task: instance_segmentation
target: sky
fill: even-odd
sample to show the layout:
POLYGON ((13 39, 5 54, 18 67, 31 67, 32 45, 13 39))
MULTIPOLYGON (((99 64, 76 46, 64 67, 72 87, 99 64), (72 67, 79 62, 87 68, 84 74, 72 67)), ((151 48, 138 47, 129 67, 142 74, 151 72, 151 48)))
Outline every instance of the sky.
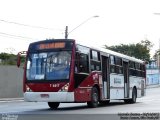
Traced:
POLYGON ((141 41, 147 39, 153 43, 154 45, 151 51, 152 56, 156 50, 159 49, 160 33, 160 15, 156 15, 153 13, 160 13, 160 0, 0 0, 0 52, 7 52, 16 54, 20 51, 26 51, 28 47, 29 43, 37 41, 42 40, 53 38, 57 39, 64 38, 65 26, 68 26, 68 32, 72 31, 67 38, 74 39, 80 43, 86 44, 91 46, 102 47, 105 45, 112 46, 110 45, 128 44, 137 43, 141 41), (100 17, 94 18, 95 15, 100 17), (74 31, 71 30, 77 27, 74 31), (80 24, 84 22, 84 24, 80 24))

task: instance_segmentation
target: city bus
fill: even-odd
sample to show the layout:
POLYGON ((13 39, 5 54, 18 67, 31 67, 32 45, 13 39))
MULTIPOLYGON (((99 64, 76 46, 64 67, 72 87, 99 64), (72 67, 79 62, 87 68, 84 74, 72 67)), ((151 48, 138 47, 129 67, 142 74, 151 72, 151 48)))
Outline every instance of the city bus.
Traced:
MULTIPOLYGON (((75 40, 71 39, 50 39, 31 43, 26 54, 26 61, 24 67, 23 85, 24 97, 24 101, 35 102, 47 102, 49 107, 52 109, 57 109, 60 103, 87 103, 88 107, 94 108, 101 104, 106 104, 110 102, 110 100, 124 100, 125 103, 136 103, 136 99, 145 96, 146 90, 146 77, 145 62, 136 58, 132 57, 108 50, 104 48, 99 48, 91 47, 79 44, 75 40)), ((17 66, 20 67, 20 59, 23 52, 19 52, 17 56, 17 66)))

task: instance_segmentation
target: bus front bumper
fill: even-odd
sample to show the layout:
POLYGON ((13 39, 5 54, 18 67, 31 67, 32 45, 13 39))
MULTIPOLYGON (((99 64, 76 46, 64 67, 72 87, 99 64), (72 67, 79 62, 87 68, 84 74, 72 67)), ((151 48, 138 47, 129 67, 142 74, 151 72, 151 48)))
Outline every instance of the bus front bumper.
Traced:
POLYGON ((25 92, 24 95, 24 100, 30 102, 74 102, 74 92, 25 92))

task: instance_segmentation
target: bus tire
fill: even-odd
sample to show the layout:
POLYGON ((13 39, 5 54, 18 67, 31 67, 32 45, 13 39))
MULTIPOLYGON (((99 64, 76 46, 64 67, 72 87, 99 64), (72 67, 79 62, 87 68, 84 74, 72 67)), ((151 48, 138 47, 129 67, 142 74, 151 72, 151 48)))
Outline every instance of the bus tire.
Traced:
POLYGON ((132 96, 131 103, 136 103, 137 93, 136 89, 134 88, 133 87, 132 96))
POLYGON ((87 103, 88 107, 95 108, 98 106, 99 100, 99 96, 98 89, 95 87, 93 87, 91 93, 91 101, 88 101, 87 103))
POLYGON ((131 99, 124 99, 124 102, 127 104, 131 103, 131 99))
POLYGON ((48 102, 48 106, 52 109, 57 109, 60 103, 58 102, 48 102))
POLYGON ((124 99, 124 102, 128 104, 136 103, 137 93, 136 88, 133 88, 132 94, 132 98, 130 99, 124 99))

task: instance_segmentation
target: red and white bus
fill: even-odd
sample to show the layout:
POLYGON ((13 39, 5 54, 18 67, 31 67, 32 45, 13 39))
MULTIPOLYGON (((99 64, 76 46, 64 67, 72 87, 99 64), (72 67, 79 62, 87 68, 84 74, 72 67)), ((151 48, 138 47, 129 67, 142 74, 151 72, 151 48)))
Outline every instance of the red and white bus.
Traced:
MULTIPOLYGON (((137 98, 141 97, 145 95, 146 74, 145 65, 144 61, 115 52, 106 49, 100 48, 94 48, 81 45, 76 43, 76 41, 71 39, 50 39, 52 40, 47 40, 35 42, 30 44, 26 56, 26 60, 24 68, 24 74, 23 85, 24 97, 25 101, 34 102, 48 102, 49 107, 53 109, 57 109, 60 103, 72 103, 87 102, 88 107, 96 107, 100 104, 105 104, 112 100, 123 100, 127 103, 135 103, 137 98)), ((21 53, 18 54, 17 66, 20 67, 20 59, 21 53)))

